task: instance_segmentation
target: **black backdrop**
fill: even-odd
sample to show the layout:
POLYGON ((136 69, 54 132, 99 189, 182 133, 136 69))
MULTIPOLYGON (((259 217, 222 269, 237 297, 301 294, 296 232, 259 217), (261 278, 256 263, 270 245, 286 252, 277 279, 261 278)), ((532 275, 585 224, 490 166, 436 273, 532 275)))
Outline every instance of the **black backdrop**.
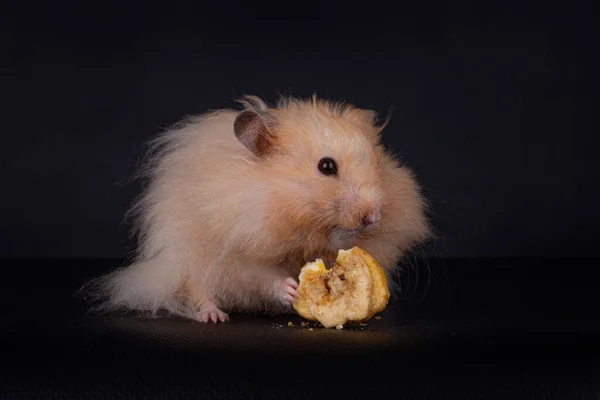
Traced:
POLYGON ((263 5, 253 2, 197 2, 184 5, 164 1, 162 6, 129 2, 36 2, 13 3, 2 15, 2 144, 0 154, 4 179, 1 200, 0 256, 18 257, 122 257, 133 248, 122 216, 139 189, 138 183, 123 184, 133 172, 144 142, 185 115, 233 105, 231 99, 241 94, 257 94, 274 101, 278 92, 307 96, 314 93, 384 112, 393 106, 393 118, 384 135, 385 141, 413 167, 433 204, 433 219, 440 239, 426 253, 448 257, 562 256, 592 254, 600 216, 594 196, 597 174, 592 165, 595 140, 591 117, 597 105, 592 75, 594 68, 594 10, 592 2, 518 2, 492 6, 490 2, 409 2, 393 5, 374 2, 284 2, 263 5))

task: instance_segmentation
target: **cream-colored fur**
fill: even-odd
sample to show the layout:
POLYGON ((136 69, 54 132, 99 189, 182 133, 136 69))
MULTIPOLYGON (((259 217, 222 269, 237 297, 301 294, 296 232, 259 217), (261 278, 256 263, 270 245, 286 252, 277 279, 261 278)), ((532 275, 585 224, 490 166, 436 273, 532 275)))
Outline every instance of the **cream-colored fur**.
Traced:
POLYGON ((270 108, 260 99, 250 96, 241 101, 245 110, 259 113, 268 119, 272 140, 269 154, 261 157, 252 153, 235 137, 234 123, 240 111, 222 110, 187 119, 158 137, 152 144, 152 155, 142 172, 149 185, 132 210, 139 238, 137 257, 130 266, 94 280, 85 290, 99 301, 96 310, 130 309, 158 315, 159 311, 194 319, 203 308, 214 306, 223 311, 262 312, 282 312, 289 309, 289 303, 281 299, 287 287, 282 282, 288 277, 297 278, 301 265, 318 257, 332 261, 339 249, 358 245, 372 254, 385 269, 392 269, 404 252, 419 244, 429 236, 424 200, 412 173, 387 154, 378 141, 382 127, 375 124, 374 113, 347 105, 319 100, 282 99, 276 108, 270 108), (338 176, 325 176, 318 171, 317 164, 324 157, 331 157, 338 163, 338 176), (380 212, 381 219, 367 230, 354 230, 364 214, 373 211, 380 212))

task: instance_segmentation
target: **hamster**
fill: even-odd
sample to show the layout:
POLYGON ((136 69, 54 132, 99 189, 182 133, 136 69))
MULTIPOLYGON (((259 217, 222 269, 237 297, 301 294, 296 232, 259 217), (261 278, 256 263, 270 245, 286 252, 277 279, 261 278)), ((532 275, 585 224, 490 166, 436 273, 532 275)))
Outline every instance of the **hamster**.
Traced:
POLYGON ((96 302, 95 311, 132 310, 155 316, 164 314, 208 322, 226 322, 232 312, 277 314, 289 312, 295 298, 299 271, 306 262, 322 257, 330 266, 339 251, 356 245, 367 251, 388 271, 392 270, 405 252, 424 242, 431 233, 426 213, 426 202, 412 171, 399 163, 381 144, 380 135, 387 123, 378 124, 375 112, 358 108, 350 104, 313 97, 308 99, 284 97, 272 108, 255 95, 238 98, 242 110, 223 109, 188 118, 164 132, 151 142, 150 156, 140 173, 149 183, 132 208, 139 243, 133 263, 91 281, 85 288, 96 302))

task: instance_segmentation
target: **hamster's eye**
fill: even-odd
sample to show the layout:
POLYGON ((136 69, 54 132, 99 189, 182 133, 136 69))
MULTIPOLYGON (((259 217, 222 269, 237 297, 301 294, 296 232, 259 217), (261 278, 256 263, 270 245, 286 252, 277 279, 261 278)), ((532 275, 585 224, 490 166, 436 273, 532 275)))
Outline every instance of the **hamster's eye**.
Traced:
POLYGON ((328 157, 324 158, 319 161, 318 167, 321 173, 325 175, 336 175, 337 173, 337 166, 336 162, 332 159, 328 157))

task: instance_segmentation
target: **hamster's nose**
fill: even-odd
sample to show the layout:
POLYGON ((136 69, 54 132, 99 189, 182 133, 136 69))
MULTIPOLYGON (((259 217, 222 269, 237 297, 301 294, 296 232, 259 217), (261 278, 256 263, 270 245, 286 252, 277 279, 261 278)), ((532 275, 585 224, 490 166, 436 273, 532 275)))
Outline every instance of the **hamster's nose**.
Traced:
POLYGON ((381 218, 381 214, 377 211, 371 211, 363 215, 361 222, 364 227, 369 226, 374 224, 380 220, 381 218))

